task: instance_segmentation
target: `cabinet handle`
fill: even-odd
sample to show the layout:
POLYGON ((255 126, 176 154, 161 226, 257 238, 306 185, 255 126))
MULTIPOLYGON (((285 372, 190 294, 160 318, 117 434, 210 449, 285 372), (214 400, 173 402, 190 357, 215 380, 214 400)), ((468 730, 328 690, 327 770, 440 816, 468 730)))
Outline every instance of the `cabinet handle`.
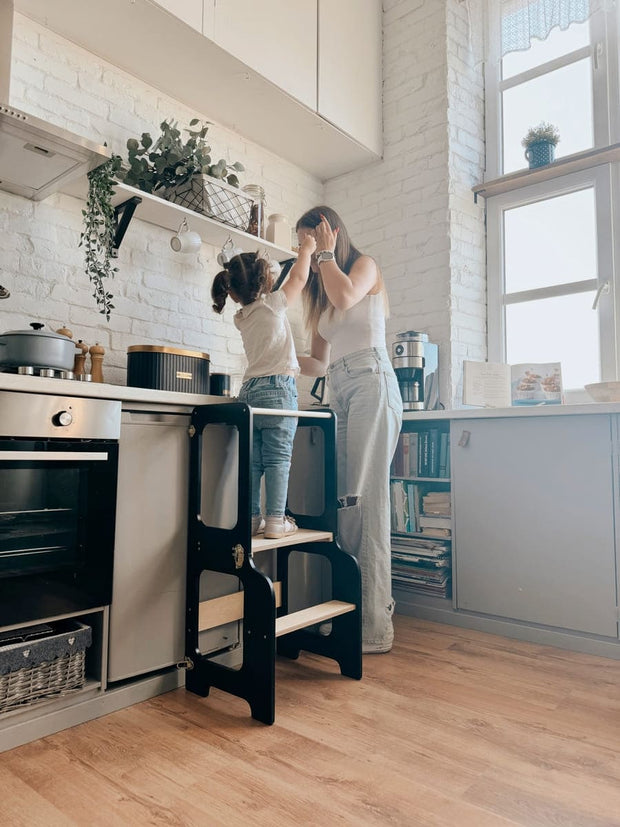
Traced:
POLYGON ((458 444, 460 447, 464 447, 468 446, 471 434, 469 430, 463 430, 459 439, 458 444))
POLYGON ((0 451, 0 461, 41 461, 45 462, 60 461, 84 462, 89 461, 108 461, 108 452, 95 452, 61 451, 52 452, 44 451, 0 451))

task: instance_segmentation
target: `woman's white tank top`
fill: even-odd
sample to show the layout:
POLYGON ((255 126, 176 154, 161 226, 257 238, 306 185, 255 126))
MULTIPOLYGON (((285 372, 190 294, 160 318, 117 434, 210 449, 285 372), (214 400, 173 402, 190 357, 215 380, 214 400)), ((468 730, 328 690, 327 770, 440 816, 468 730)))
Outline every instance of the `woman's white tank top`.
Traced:
POLYGON ((327 310, 321 315, 318 325, 318 334, 331 345, 330 364, 347 355, 370 347, 386 348, 385 319, 385 304, 382 292, 375 294, 367 294, 362 300, 346 311, 327 310))

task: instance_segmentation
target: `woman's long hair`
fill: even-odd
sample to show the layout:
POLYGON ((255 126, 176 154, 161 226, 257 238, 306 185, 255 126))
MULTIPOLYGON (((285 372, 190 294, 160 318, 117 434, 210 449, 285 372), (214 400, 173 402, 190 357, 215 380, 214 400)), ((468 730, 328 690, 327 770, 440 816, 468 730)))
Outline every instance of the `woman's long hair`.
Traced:
POLYGON ((257 300, 261 295, 270 291, 272 286, 273 280, 268 261, 263 258, 256 253, 243 253, 233 257, 226 265, 224 270, 220 271, 214 278, 211 290, 214 312, 222 313, 227 297, 233 293, 234 300, 238 301, 244 306, 257 300))
MULTIPOLYGON (((333 231, 338 229, 334 254, 336 263, 341 270, 348 275, 355 261, 363 255, 352 242, 344 224, 336 211, 327 206, 316 206, 303 214, 296 223, 296 231, 301 228, 314 229, 320 224, 324 215, 333 231)), ((335 310, 326 293, 320 274, 311 270, 302 294, 303 300, 305 320, 307 326, 314 333, 317 329, 319 320, 323 312, 329 308, 331 313, 335 310)), ((383 293, 387 312, 387 303, 382 276, 377 266, 378 279, 383 293)))

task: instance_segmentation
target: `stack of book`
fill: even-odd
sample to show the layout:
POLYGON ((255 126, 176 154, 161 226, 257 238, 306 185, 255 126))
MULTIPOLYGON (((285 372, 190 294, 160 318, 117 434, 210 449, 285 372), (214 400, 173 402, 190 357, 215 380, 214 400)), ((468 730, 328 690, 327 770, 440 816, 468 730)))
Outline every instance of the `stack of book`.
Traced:
POLYGON ((421 533, 438 538, 451 538, 451 516, 450 493, 446 491, 428 491, 424 494, 425 485, 402 479, 393 479, 390 484, 391 506, 391 531, 398 533, 421 533))
POLYGON ((392 579, 395 586, 405 589, 441 597, 451 597, 451 556, 449 544, 444 541, 418 538, 392 537, 392 579))
POLYGON ((449 492, 431 491, 422 496, 422 512, 418 519, 419 529, 422 534, 438 538, 451 538, 451 504, 449 492))
POLYGON ((391 475, 395 477, 449 478, 450 473, 449 435, 447 431, 436 428, 418 431, 420 432, 401 433, 397 445, 392 464, 391 475))

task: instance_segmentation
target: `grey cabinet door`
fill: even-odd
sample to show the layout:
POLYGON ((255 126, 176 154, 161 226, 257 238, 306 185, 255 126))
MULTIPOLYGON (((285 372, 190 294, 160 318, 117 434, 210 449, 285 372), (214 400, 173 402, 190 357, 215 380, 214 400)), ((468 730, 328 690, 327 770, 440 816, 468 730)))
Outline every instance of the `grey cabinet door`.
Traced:
POLYGON ((114 681, 142 674, 174 664, 184 657, 185 584, 189 466, 189 442, 187 432, 191 415, 125 411, 122 416, 119 462, 113 593, 110 616, 108 679, 114 681))
POLYGON ((611 418, 603 415, 576 415, 452 421, 452 467, 456 576, 456 606, 461 609, 613 637, 617 637, 614 517, 611 418), (470 431, 468 444, 459 446, 462 431, 470 431))

